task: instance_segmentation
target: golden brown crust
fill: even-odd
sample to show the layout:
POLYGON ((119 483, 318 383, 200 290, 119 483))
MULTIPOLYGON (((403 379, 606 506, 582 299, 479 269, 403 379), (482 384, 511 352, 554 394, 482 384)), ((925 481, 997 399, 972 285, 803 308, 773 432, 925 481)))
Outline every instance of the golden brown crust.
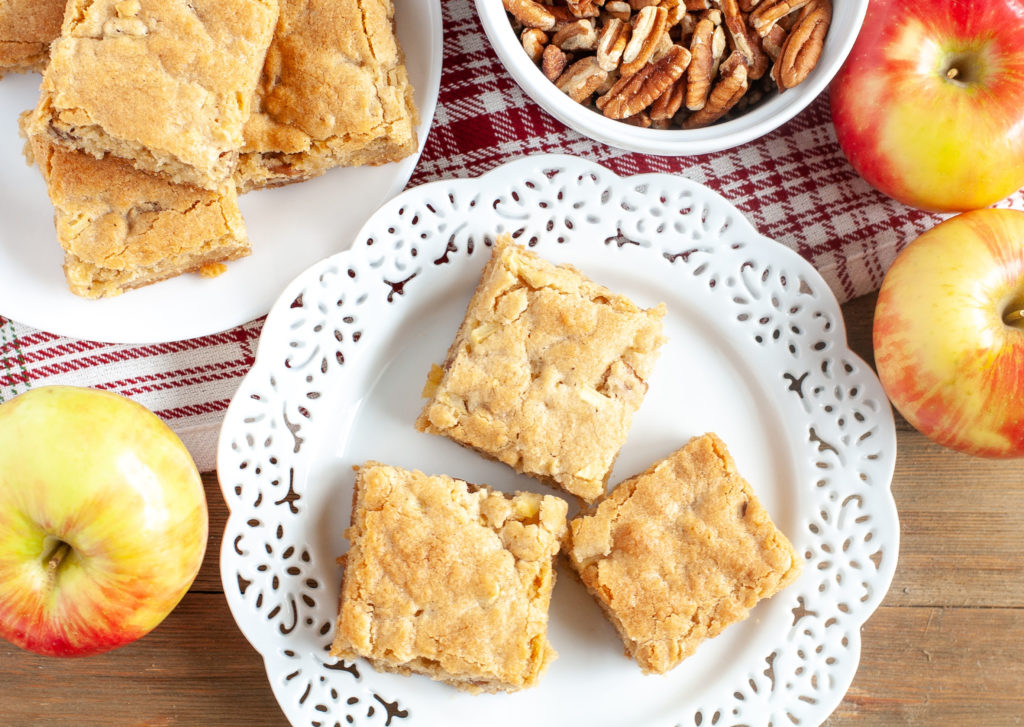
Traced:
POLYGON ((534 685, 555 654, 546 638, 549 601, 555 577, 553 562, 566 528, 567 505, 561 498, 525 493, 510 496, 445 476, 433 476, 367 461, 356 474, 352 522, 346 533, 351 545, 346 556, 338 619, 331 654, 347 658, 365 657, 376 669, 406 674, 421 673, 471 692, 513 691, 534 685))
POLYGON ((394 33, 392 0, 280 0, 281 13, 268 54, 257 93, 256 109, 245 127, 245 142, 235 179, 241 191, 302 181, 336 166, 375 165, 397 161, 416 152, 418 115, 401 48, 394 33))
POLYGON ((59 36, 66 0, 6 0, 0 4, 0 78, 6 72, 42 71, 46 65, 50 43, 59 36))
POLYGON ((800 572, 800 561, 788 540, 774 525, 747 482, 739 474, 723 442, 712 433, 697 438, 641 474, 624 481, 592 511, 571 521, 565 549, 569 562, 620 633, 627 650, 645 672, 665 673, 691 654, 703 640, 715 636, 732 623, 744 619, 759 600, 771 596, 793 581, 800 572))
POLYGON ((552 483, 590 502, 603 494, 614 460, 628 433, 634 411, 641 405, 662 339, 660 328, 665 306, 643 311, 628 299, 590 281, 570 266, 555 266, 503 237, 497 241, 444 365, 426 393, 430 397, 415 425, 421 431, 441 434, 514 467, 518 471, 552 483))
POLYGON ((41 97, 28 130, 31 135, 46 135, 55 143, 100 157, 108 153, 130 160, 137 169, 166 173, 175 181, 217 190, 231 176, 243 140, 242 129, 251 112, 252 98, 277 17, 278 0, 70 0, 61 36, 51 46, 51 61, 44 75, 41 97))
POLYGON ((77 295, 92 298, 108 297, 187 272, 217 269, 212 265, 249 254, 249 246, 233 186, 229 184, 217 192, 172 183, 162 176, 140 172, 123 160, 111 157, 98 160, 84 153, 65 150, 38 136, 31 138, 32 153, 44 176, 55 211, 57 237, 65 251, 65 273, 70 290, 77 295))

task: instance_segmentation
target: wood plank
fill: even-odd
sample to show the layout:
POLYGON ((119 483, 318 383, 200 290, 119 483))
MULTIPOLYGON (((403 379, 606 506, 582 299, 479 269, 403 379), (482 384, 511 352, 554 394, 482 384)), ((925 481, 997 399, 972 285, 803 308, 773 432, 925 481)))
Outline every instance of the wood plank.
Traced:
POLYGON ((223 595, 190 593, 158 628, 139 641, 103 655, 79 659, 57 659, 26 653, 0 639, 0 724, 21 727, 50 726, 56 724, 90 727, 233 725, 284 727, 287 723, 271 692, 260 658, 235 625, 223 595))
POLYGON ((1008 461, 985 460, 951 452, 932 443, 916 432, 901 434, 893 489, 901 521, 901 546, 897 570, 887 603, 891 605, 909 605, 1019 607, 1024 605, 1024 512, 1017 504, 1024 500, 1024 460, 1008 461))
POLYGON ((826 727, 913 725, 961 727, 965 725, 1021 725, 1024 721, 1024 661, 1019 657, 1024 643, 1024 609, 1001 609, 909 608, 882 607, 864 628, 861 666, 845 699, 826 723, 826 727))
POLYGON ((219 554, 224 528, 229 512, 221 493, 215 473, 203 473, 202 478, 206 493, 209 515, 209 534, 206 553, 202 565, 191 590, 195 592, 212 593, 223 592, 219 570, 219 554))
MULTIPOLYGON (((0 690, 0 712, 4 724, 31 727, 56 724, 114 727, 141 725, 228 725, 285 727, 287 723, 273 697, 260 660, 235 627, 222 596, 214 594, 189 594, 179 607, 152 635, 110 654, 79 660, 63 660, 32 656, 0 641, 0 671, 4 688, 0 690)), ((1024 644, 1024 609, 907 608, 883 606, 864 628, 861 667, 846 698, 826 723, 827 727, 889 727, 897 723, 935 726, 972 724, 1001 725, 1019 724, 1024 711, 1024 661, 1018 657, 1024 644)))

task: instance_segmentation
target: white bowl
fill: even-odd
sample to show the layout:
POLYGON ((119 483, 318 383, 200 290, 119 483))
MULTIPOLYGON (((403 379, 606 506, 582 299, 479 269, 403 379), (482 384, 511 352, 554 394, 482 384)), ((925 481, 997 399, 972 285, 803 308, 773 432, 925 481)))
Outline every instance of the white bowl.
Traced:
POLYGON ((556 87, 528 57, 510 23, 501 0, 475 0, 478 13, 487 36, 504 66, 529 96, 558 120, 584 135, 612 146, 631 151, 666 156, 702 154, 731 148, 760 137, 780 126, 809 105, 827 86, 846 58, 859 32, 869 0, 833 0, 833 16, 821 58, 809 76, 799 85, 772 97, 737 118, 700 129, 688 130, 644 129, 608 118, 575 102, 556 87))

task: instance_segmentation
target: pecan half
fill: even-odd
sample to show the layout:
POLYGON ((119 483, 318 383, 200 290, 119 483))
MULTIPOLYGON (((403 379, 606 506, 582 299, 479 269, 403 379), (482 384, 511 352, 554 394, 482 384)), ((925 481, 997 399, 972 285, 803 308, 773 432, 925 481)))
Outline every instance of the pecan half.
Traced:
POLYGON ((537 28, 547 31, 555 26, 555 18, 550 9, 540 3, 533 0, 503 0, 504 8, 526 27, 537 28))
POLYGON ((594 50, 597 46, 598 38, 593 22, 588 19, 581 19, 571 23, 567 24, 558 29, 551 38, 551 43, 566 51, 594 50))
POLYGON ((599 13, 599 3, 594 0, 565 0, 571 14, 578 18, 591 18, 598 17, 599 13))
POLYGON ((714 86, 704 107, 690 115, 683 123, 683 129, 691 129, 706 126, 718 120, 734 107, 745 93, 748 87, 747 66, 742 53, 734 50, 728 59, 722 63, 720 70, 720 80, 714 86))
POLYGON ((554 16, 555 20, 554 30, 558 30, 568 24, 574 23, 577 19, 572 13, 566 5, 545 5, 548 11, 554 16))
POLYGON ((584 103, 607 80, 608 72, 599 67, 596 57, 592 56, 587 56, 575 62, 565 70, 555 82, 556 86, 578 103, 584 103))
POLYGON ((631 76, 623 76, 602 99, 601 107, 605 117, 621 119, 636 115, 645 109, 681 77, 690 60, 690 51, 675 44, 667 54, 659 60, 647 64, 631 76))
POLYGON ((694 111, 703 108, 711 88, 712 81, 715 74, 717 59, 724 51, 724 33, 714 21, 716 16, 709 12, 704 14, 695 27, 691 40, 690 49, 692 59, 687 71, 687 84, 685 101, 687 108, 694 111), (716 55, 715 41, 716 33, 719 38, 718 42, 719 48, 716 55))
POLYGON ((644 7, 636 16, 636 21, 633 27, 630 40, 623 52, 620 70, 624 78, 633 74, 650 61, 666 29, 667 13, 662 7, 644 7))
POLYGON ((568 61, 568 57, 563 51, 553 44, 549 44, 543 50, 541 63, 542 65, 542 71, 547 78, 553 82, 557 80, 564 70, 568 61))
POLYGON ((687 8, 682 0, 661 0, 659 5, 666 10, 667 16, 667 29, 671 29, 682 21, 687 15, 687 8))
POLYGON ((715 27, 715 30, 712 39, 712 48, 713 62, 712 76, 718 75, 719 65, 727 49, 726 33, 721 25, 715 27))
POLYGON ((684 74, 665 92, 654 101, 648 112, 652 121, 664 121, 671 120, 680 109, 685 98, 685 92, 687 80, 684 74))
POLYGON ((758 41, 758 37, 754 34, 740 10, 737 0, 716 0, 723 14, 725 26, 729 33, 733 48, 741 52, 747 61, 748 69, 748 79, 755 80, 760 78, 771 68, 771 62, 758 41))
POLYGON ((629 22, 632 12, 628 3, 623 0, 607 0, 604 6, 604 10, 609 16, 625 22, 629 22))
POLYGON ((657 61, 670 51, 670 50, 675 44, 667 31, 662 33, 650 60, 657 61))
POLYGON ((521 40, 523 47, 527 54, 534 63, 540 62, 544 48, 548 43, 548 35, 543 31, 536 28, 529 28, 522 31, 521 40))
POLYGON ((822 53, 825 39, 831 21, 832 11, 831 0, 814 0, 801 11, 799 19, 790 32, 772 69, 772 78, 776 83, 780 91, 793 87, 802 82, 816 65, 822 53))
POLYGON ((779 24, 774 24, 771 29, 761 40, 761 44, 766 53, 773 62, 779 57, 788 34, 779 24))
POLYGON ((606 80, 594 91, 599 96, 603 96, 608 93, 615 83, 617 83, 620 77, 618 69, 617 68, 608 72, 606 80))
POLYGON ((603 29, 596 50, 596 54, 600 67, 606 71, 611 71, 618 68, 622 55, 630 36, 630 26, 625 22, 616 18, 609 18, 603 29))
POLYGON ((779 20, 793 12, 802 8, 813 0, 767 0, 759 5, 750 15, 750 25, 759 36, 764 37, 779 20))

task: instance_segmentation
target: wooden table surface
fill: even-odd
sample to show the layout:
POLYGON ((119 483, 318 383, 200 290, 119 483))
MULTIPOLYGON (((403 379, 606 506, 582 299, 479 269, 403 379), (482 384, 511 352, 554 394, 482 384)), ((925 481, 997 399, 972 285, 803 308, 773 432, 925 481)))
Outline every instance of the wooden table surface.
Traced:
MULTIPOLYGON (((934 445, 897 416, 898 454, 892 487, 901 519, 901 550, 894 582, 881 607, 864 626, 860 668, 847 696, 827 722, 828 727, 855 727, 905 725, 1024 725, 1024 461, 990 461, 970 458, 934 445)), ((116 727, 131 725, 233 725, 286 727, 286 722, 270 691, 260 659, 235 626, 220 587, 217 559, 226 510, 213 474, 204 475, 211 516, 211 535, 206 560, 190 593, 160 627, 142 640, 106 655, 80 660, 43 659, 0 641, 0 726, 59 725, 116 727)), ((870 329, 875 297, 867 296, 843 306, 852 348, 871 362, 870 329)))

